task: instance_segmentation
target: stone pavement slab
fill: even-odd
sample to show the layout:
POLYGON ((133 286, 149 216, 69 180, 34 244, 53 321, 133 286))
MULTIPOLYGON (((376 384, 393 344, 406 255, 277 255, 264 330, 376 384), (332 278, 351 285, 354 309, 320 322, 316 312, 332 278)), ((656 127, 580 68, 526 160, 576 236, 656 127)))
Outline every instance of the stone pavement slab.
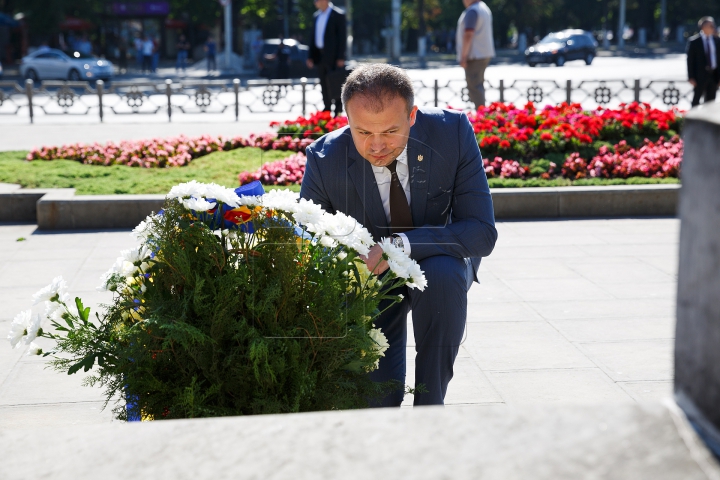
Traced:
MULTIPOLYGON (((665 398, 671 394, 679 220, 671 218, 613 219, 498 222, 499 239, 494 253, 482 262, 479 274, 481 284, 473 284, 469 294, 468 325, 446 398, 447 405, 498 406, 556 403, 596 403, 631 404, 665 398)), ((71 294, 81 296, 92 309, 111 299, 109 293, 95 291, 100 276, 114 261, 120 250, 135 245, 128 231, 39 233, 33 225, 0 225, 0 338, 4 339, 12 318, 20 311, 31 307, 31 295, 61 273, 70 285, 71 294)), ((62 375, 42 368, 42 359, 25 357, 23 349, 11 350, 4 340, 0 345, 0 429, 25 426, 106 423, 112 419, 109 410, 100 413, 103 397, 101 389, 81 386, 82 377, 62 375)), ((410 317, 407 384, 414 383, 414 350, 410 317)), ((403 406, 412 406, 412 397, 407 397, 403 406)))
POLYGON ((177 479, 213 478, 300 479, 334 478, 351 479, 386 478, 519 480, 594 479, 717 480, 720 476, 719 467, 676 410, 661 405, 609 404, 598 403, 594 405, 460 406, 450 408, 388 409, 235 417, 128 424, 92 425, 37 429, 0 429, 0 448, 3 453, 2 479, 49 478, 60 480, 160 478, 177 479))

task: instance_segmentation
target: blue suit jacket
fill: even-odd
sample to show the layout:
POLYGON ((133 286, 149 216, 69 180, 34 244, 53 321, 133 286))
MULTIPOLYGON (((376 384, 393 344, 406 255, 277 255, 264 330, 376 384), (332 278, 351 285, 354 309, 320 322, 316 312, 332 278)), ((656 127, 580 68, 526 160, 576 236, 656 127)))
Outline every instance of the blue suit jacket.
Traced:
MULTIPOLYGON (((471 125, 465 113, 432 108, 420 108, 408 141, 408 162, 410 175, 411 207, 414 229, 405 233, 411 245, 411 257, 417 261, 436 255, 448 255, 461 258, 470 258, 476 273, 481 258, 490 255, 497 239, 492 201, 479 148, 471 125)), ((391 234, 371 164, 357 152, 348 126, 325 135, 307 148, 307 164, 300 195, 319 204, 328 212, 340 211, 354 218, 368 229, 376 241, 391 234)))

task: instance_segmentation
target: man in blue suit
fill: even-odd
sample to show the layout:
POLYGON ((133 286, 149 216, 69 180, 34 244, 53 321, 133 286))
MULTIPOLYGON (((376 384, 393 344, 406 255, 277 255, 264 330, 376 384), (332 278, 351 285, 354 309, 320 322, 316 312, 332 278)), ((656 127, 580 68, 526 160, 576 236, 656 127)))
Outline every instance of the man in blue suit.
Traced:
MULTIPOLYGON (((368 64, 353 70, 343 88, 342 99, 350 125, 324 136, 307 148, 307 163, 300 196, 314 201, 330 212, 342 211, 367 227, 376 241, 388 237, 420 264, 429 283, 424 291, 404 288, 398 291, 404 298, 384 312, 375 322, 387 337, 390 347, 371 376, 376 381, 396 380, 404 385, 406 365, 407 314, 411 309, 416 348, 415 379, 423 388, 414 398, 414 405, 442 405, 453 371, 453 365, 464 333, 467 310, 467 292, 477 275, 480 259, 491 254, 497 238, 492 202, 479 149, 472 127, 465 113, 415 106, 411 80, 403 70, 386 64, 368 64)), ((365 263, 379 275, 388 268, 377 245, 367 255, 365 263)), ((397 390, 385 397, 377 406, 400 406, 404 391, 397 390)))

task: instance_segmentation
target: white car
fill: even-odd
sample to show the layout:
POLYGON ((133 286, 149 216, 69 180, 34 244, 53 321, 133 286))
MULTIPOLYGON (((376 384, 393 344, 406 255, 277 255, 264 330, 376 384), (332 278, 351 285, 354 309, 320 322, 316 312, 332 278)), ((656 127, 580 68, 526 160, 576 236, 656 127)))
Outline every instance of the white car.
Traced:
POLYGON ((24 57, 21 62, 20 73, 22 77, 36 81, 55 79, 77 81, 87 80, 94 81, 98 79, 107 80, 112 78, 114 71, 112 63, 108 61, 91 55, 74 52, 69 55, 62 51, 55 49, 43 48, 24 57))

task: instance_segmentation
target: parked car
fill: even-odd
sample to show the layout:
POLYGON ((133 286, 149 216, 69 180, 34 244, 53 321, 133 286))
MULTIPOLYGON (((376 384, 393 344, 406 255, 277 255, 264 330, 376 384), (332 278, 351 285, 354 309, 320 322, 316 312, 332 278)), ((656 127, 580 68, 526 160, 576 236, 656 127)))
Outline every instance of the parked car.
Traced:
POLYGON ((564 65, 567 61, 576 60, 584 60, 587 65, 591 64, 596 55, 598 44, 590 32, 573 29, 568 29, 558 32, 550 33, 536 44, 528 48, 525 52, 525 57, 529 66, 533 67, 540 63, 554 63, 559 67, 564 65))
POLYGON ((112 63, 104 59, 99 58, 92 55, 75 52, 66 53, 56 49, 43 48, 28 55, 23 58, 20 65, 20 73, 22 77, 36 81, 54 79, 77 81, 87 80, 94 81, 99 79, 108 80, 112 78, 114 69, 112 63))
POLYGON ((309 47, 298 42, 292 39, 284 39, 283 42, 288 50, 285 54, 289 56, 290 63, 287 69, 278 68, 278 61, 277 56, 280 43, 280 39, 265 39, 260 52, 258 61, 260 70, 259 75, 264 78, 273 79, 284 77, 288 78, 311 77, 316 75, 313 69, 307 67, 306 62, 309 57, 309 47))

